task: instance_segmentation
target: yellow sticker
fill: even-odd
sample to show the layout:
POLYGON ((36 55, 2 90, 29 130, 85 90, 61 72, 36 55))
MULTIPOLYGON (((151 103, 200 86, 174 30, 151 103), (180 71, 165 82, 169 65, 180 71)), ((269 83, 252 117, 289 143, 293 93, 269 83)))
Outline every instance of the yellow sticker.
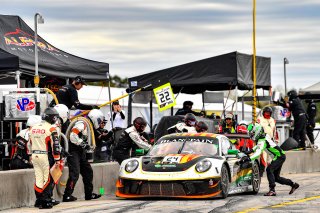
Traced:
POLYGON ((156 99, 156 101, 158 105, 159 111, 163 111, 176 105, 176 100, 175 102, 174 94, 172 90, 171 85, 172 84, 168 83, 154 89, 154 95, 156 99))

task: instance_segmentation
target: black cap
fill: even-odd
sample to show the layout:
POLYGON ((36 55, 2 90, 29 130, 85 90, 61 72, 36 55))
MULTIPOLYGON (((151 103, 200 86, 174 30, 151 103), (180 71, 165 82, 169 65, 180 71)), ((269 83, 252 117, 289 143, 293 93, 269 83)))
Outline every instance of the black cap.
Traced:
POLYGON ((87 85, 84 80, 81 76, 76 76, 74 79, 74 80, 76 83, 80 83, 84 85, 87 85))
POLYGON ((120 101, 114 101, 112 104, 112 106, 116 105, 120 105, 119 102, 120 101))

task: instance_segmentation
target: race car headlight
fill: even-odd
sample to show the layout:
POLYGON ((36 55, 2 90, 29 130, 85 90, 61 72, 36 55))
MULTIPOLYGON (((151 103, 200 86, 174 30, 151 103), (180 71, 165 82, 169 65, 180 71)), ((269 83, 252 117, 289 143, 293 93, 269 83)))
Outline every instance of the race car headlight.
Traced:
POLYGON ((139 163, 137 160, 132 160, 128 162, 125 166, 125 171, 131 173, 135 171, 138 167, 139 163))
POLYGON ((209 160, 203 160, 199 162, 198 162, 195 167, 196 171, 200 173, 206 172, 207 171, 211 168, 212 164, 209 160))

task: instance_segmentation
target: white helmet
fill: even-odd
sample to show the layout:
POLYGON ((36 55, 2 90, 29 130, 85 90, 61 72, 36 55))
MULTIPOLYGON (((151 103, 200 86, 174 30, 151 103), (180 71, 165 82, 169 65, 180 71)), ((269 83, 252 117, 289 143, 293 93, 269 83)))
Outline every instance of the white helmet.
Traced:
POLYGON ((32 127, 37 124, 41 122, 42 121, 42 117, 38 115, 30 115, 27 121, 26 126, 28 127, 32 127))
POLYGON ((58 104, 54 106, 54 110, 55 108, 56 110, 59 114, 59 119, 60 117, 63 123, 62 124, 66 122, 69 118, 69 110, 67 106, 63 104, 58 104))
POLYGON ((244 125, 248 126, 249 123, 245 120, 241 120, 239 123, 239 125, 244 125))
POLYGON ((92 122, 95 129, 98 129, 100 125, 101 122, 105 121, 105 117, 101 111, 97 109, 94 109, 89 112, 88 116, 92 122))

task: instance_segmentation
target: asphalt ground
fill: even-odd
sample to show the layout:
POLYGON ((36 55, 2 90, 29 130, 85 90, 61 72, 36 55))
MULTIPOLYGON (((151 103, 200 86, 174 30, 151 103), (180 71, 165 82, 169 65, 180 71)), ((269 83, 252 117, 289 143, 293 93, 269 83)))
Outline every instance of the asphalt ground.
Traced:
POLYGON ((243 194, 233 195, 225 199, 218 198, 197 200, 169 199, 141 199, 129 200, 117 198, 113 195, 106 195, 97 200, 88 201, 82 200, 74 202, 62 203, 48 210, 41 210, 32 207, 28 207, 6 210, 1 212, 21 212, 25 213, 32 212, 53 212, 57 213, 80 212, 93 212, 98 213, 102 212, 119 213, 128 212, 132 213, 163 212, 167 213, 176 212, 180 213, 185 212, 212 212, 216 213, 233 212, 243 213, 254 212, 273 212, 282 213, 295 212, 299 213, 306 212, 311 213, 316 212, 320 212, 320 173, 314 173, 296 174, 284 175, 284 177, 289 178, 300 184, 300 188, 295 191, 292 195, 289 195, 290 187, 277 184, 276 191, 278 196, 272 197, 266 197, 262 195, 268 191, 268 182, 265 175, 264 175, 259 193, 256 195, 249 195, 243 194))

